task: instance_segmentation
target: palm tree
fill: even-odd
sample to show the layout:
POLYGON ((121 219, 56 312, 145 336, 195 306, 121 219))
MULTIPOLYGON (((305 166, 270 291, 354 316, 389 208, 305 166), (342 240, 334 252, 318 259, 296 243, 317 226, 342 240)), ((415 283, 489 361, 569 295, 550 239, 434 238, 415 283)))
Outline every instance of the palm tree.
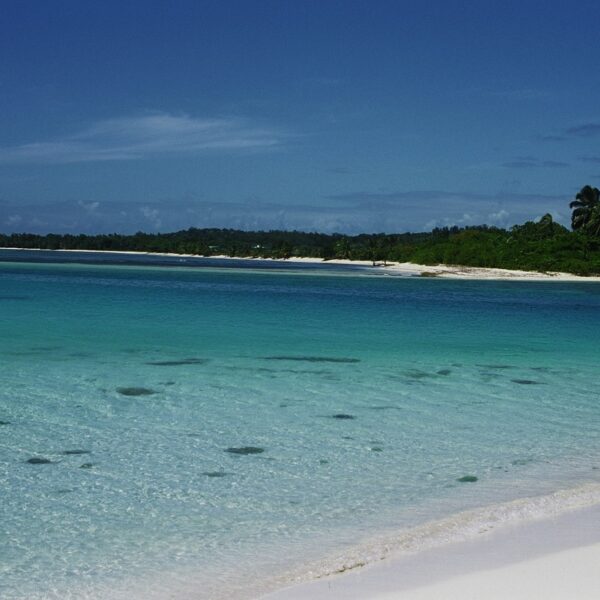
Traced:
POLYGON ((569 204, 570 208, 574 209, 572 213, 572 230, 580 230, 595 235, 600 234, 600 189, 585 185, 576 196, 576 199, 569 204))

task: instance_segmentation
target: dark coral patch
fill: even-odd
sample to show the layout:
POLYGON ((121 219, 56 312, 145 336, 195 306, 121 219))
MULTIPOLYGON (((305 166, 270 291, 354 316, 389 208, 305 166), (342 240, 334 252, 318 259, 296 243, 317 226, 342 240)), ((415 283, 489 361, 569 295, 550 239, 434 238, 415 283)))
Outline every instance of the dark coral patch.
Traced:
POLYGON ((231 447, 226 449, 225 452, 238 455, 242 455, 259 454, 264 452, 264 448, 251 446, 247 446, 243 447, 231 447))
POLYGON ((152 395, 158 392, 151 389, 142 387, 120 387, 115 389, 120 394, 127 396, 143 396, 152 395))
POLYGON ((175 360, 155 361, 147 362, 146 365, 161 366, 171 366, 192 365, 196 365, 208 363, 208 359, 198 358, 184 358, 186 359, 175 360))
POLYGON ((45 464, 50 464, 54 462, 49 459, 41 457, 32 457, 25 462, 28 464, 36 465, 45 464))
POLYGON ((451 374, 451 370, 449 369, 440 369, 442 370, 438 370, 437 373, 439 375, 446 376, 451 374))
POLYGON ((8 425, 12 422, 8 421, 0 420, 0 426, 4 425, 8 425))

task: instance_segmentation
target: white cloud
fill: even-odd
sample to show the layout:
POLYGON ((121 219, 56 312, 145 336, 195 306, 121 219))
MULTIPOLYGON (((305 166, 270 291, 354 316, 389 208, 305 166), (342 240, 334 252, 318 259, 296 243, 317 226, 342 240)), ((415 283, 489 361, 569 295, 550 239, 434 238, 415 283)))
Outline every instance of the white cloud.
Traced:
POLYGON ((12 214, 14 215, 9 215, 5 222, 7 226, 15 226, 22 222, 22 217, 18 214, 12 214))
POLYGON ((141 214, 150 222, 155 229, 160 229, 162 222, 160 218, 160 213, 158 209, 146 206, 142 206, 140 209, 141 214))
POLYGON ((93 213, 99 208, 100 204, 101 203, 97 201, 86 203, 82 201, 78 201, 78 205, 82 208, 89 213, 93 213))
POLYGON ((499 211, 489 214, 488 217, 487 222, 494 225, 499 224, 497 223, 505 224, 510 214, 509 212, 501 208, 499 211))
POLYGON ((99 121, 83 130, 56 140, 35 142, 14 146, 0 147, 0 163, 67 163, 141 159, 161 155, 273 147, 281 144, 284 135, 274 129, 258 126, 242 118, 195 118, 188 115, 172 115, 165 112, 146 115, 117 118, 99 121))

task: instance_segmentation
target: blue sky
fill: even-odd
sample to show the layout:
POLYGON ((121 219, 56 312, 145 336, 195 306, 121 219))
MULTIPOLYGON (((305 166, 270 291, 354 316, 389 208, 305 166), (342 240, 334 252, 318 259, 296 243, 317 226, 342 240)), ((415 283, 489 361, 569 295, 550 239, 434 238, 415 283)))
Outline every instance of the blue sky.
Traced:
POLYGON ((583 184, 600 185, 600 43, 600 4, 583 0, 570 7, 563 1, 400 2, 347 0, 144 2, 33 1, 3 2, 0 11, 0 232, 98 232, 165 231, 191 227, 277 228, 343 232, 427 230, 435 226, 487 224, 507 227, 551 212, 559 221, 569 223, 568 203, 583 184))

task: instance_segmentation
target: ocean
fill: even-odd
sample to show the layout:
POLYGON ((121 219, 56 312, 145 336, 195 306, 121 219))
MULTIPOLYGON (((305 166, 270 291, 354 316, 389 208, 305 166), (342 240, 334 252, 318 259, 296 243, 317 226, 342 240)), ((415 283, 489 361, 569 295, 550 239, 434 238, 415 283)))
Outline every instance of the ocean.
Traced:
POLYGON ((251 599, 279 585, 377 559, 395 548, 439 543, 466 530, 510 518, 515 509, 531 517, 573 502, 600 500, 600 405, 597 386, 600 355, 600 283, 466 281, 394 276, 368 268, 259 261, 213 260, 0 250, 0 597, 4 600, 79 599, 251 599))

